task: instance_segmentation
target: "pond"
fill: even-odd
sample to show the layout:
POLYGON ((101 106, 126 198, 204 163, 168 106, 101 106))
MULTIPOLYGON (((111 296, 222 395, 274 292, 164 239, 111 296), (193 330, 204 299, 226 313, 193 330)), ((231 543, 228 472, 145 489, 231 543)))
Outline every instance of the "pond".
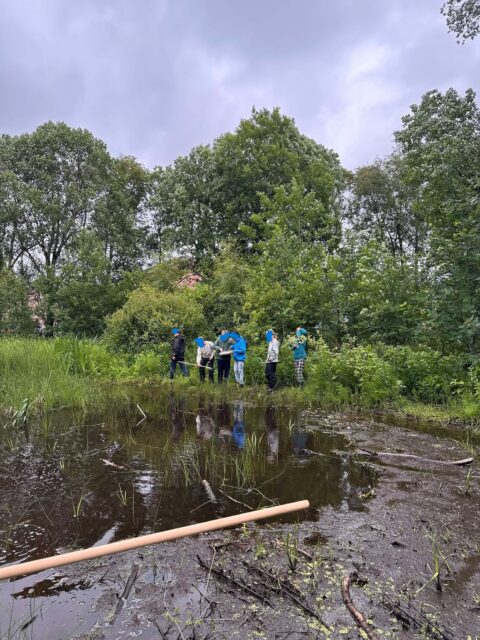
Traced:
MULTIPOLYGON (((340 452, 350 449, 349 436, 329 426, 328 415, 321 430, 311 429, 312 416, 299 409, 272 405, 256 406, 245 401, 214 402, 205 397, 161 393, 111 401, 100 414, 58 411, 20 429, 5 428, 0 431, 0 565, 18 563, 71 550, 101 544, 285 502, 308 499, 312 508, 281 522, 317 521, 325 507, 343 513, 364 511, 380 479, 376 469, 340 452), (211 501, 202 481, 207 479, 217 502, 211 501)), ((84 578, 66 580, 61 571, 48 572, 0 584, 0 631, 3 637, 61 638, 88 631, 96 621, 91 606, 99 588, 84 578)))

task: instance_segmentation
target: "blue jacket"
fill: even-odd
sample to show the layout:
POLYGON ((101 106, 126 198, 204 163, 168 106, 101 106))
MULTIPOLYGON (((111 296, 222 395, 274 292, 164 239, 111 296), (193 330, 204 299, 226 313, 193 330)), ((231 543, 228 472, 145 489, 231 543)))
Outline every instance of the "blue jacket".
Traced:
POLYGON ((246 361, 247 342, 243 337, 239 336, 232 348, 233 352, 233 357, 235 361, 246 361))
POLYGON ((307 343, 306 332, 296 338, 291 347, 293 351, 294 360, 303 360, 307 358, 307 343))

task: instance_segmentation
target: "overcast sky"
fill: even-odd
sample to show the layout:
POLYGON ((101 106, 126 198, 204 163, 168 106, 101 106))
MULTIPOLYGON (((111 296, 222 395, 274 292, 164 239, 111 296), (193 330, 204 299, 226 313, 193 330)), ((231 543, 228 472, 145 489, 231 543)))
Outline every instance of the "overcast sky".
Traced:
POLYGON ((344 165, 351 169, 392 151, 393 131, 401 126, 401 117, 429 89, 453 87, 462 92, 469 86, 480 93, 480 38, 463 46, 457 44, 439 11, 443 0, 0 0, 0 132, 14 134, 29 131, 48 119, 88 129, 106 142, 113 155, 132 154, 150 167, 167 164, 199 143, 210 143, 216 136, 237 126, 240 118, 248 117, 252 108, 279 106, 284 113, 294 117, 301 131, 338 152, 344 165))

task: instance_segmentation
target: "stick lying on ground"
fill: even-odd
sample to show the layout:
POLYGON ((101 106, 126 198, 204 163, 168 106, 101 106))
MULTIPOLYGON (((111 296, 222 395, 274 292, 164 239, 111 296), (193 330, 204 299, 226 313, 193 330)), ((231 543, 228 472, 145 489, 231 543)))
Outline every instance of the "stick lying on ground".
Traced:
POLYGON ((370 640, 378 640, 378 636, 374 633, 362 613, 357 610, 352 601, 350 594, 350 585, 359 582, 358 575, 354 572, 344 577, 342 581, 342 596, 344 604, 357 624, 365 633, 370 640))
POLYGON ((385 457, 394 457, 401 458, 414 459, 430 463, 461 466, 473 463, 474 459, 473 457, 466 458, 461 460, 451 461, 446 461, 435 459, 428 458, 412 454, 399 453, 391 452, 374 452, 366 450, 360 450, 356 453, 365 453, 372 456, 385 457))
POLYGON ((151 534, 76 551, 0 568, 0 580, 34 573, 55 567, 122 552, 157 543, 164 542, 238 525, 247 522, 266 519, 306 509, 310 506, 308 499, 285 504, 205 522, 151 534))

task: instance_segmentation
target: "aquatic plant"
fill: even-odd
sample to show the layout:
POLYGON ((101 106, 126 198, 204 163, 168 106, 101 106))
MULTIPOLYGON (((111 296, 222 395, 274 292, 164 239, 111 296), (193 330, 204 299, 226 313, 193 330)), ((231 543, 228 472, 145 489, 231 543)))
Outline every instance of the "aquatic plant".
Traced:
POLYGON ((298 550, 299 544, 299 527, 297 522, 294 528, 292 533, 290 530, 286 532, 282 539, 283 544, 287 557, 288 565, 291 571, 295 572, 298 564, 299 556, 298 550))

